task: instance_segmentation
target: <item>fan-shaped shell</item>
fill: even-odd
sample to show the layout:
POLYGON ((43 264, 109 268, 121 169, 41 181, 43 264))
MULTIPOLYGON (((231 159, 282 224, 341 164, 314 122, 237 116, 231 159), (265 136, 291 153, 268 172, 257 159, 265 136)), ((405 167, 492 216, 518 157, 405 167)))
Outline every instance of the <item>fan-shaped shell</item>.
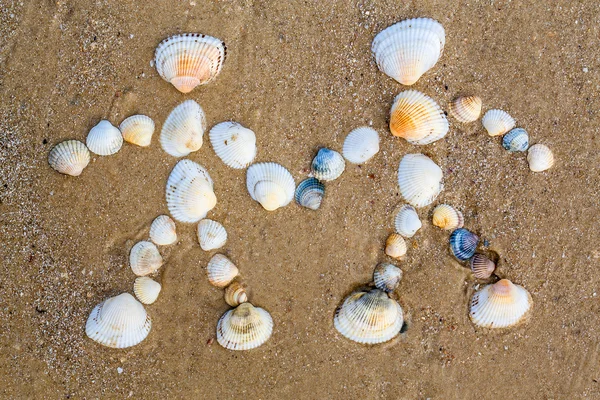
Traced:
POLYGON ((168 208, 171 214, 177 221, 189 223, 196 222, 205 217, 208 212, 216 205, 217 200, 213 190, 213 182, 205 168, 194 162, 188 159, 179 161, 173 169, 168 179, 166 187, 166 199, 168 208))
POLYGON ((337 179, 343 172, 345 168, 345 161, 341 154, 335 151, 325 148, 321 148, 313 160, 311 166, 311 175, 321 181, 331 181, 337 179))
POLYGON ((397 95, 392 106, 390 114, 390 130, 393 135, 404 138, 410 143, 420 145, 428 144, 443 138, 447 133, 449 129, 449 125, 446 117, 444 113, 437 103, 431 98, 422 93, 415 90, 407 90, 397 95))
POLYGON ((215 254, 208 263, 207 268, 207 273, 209 281, 215 287, 223 288, 227 286, 238 276, 239 272, 238 268, 225 256, 221 254, 215 254))
POLYGON ((176 227, 175 223, 168 215, 162 215, 155 218, 151 225, 149 234, 152 242, 158 245, 169 245, 175 243, 177 240, 176 227))
POLYGON ((554 165, 554 157, 552 151, 546 146, 542 144, 537 144, 530 147, 529 149, 527 159, 529 164, 530 170, 534 172, 539 172, 544 171, 550 168, 554 165))
POLYGON ((494 262, 484 255, 477 252, 470 260, 470 267, 473 274, 476 278, 481 279, 487 279, 491 276, 494 271, 496 266, 494 262))
POLYGON ((404 199, 410 204, 417 208, 426 206, 432 203, 442 190, 443 188, 442 180, 443 176, 442 170, 432 160, 426 156, 421 154, 407 154, 402 159, 399 165, 398 174, 398 181, 401 193, 404 199))
POLYGON ((404 239, 400 234, 396 233, 391 233, 388 237, 386 241, 386 246, 385 250, 385 254, 393 258, 398 259, 404 256, 407 252, 407 247, 406 243, 404 239))
POLYGON ((454 230, 463 227, 464 223, 464 218, 462 213, 451 206, 446 204, 441 204, 436 206, 433 212, 433 216, 432 221, 433 225, 445 230, 454 230))
POLYGON ((324 196, 325 192, 325 186, 315 178, 309 177, 300 183, 297 187, 295 193, 295 199, 298 204, 304 207, 308 208, 312 210, 317 210, 320 206, 324 196))
POLYGON ((395 218, 395 226, 396 232, 406 238, 410 238, 421 228, 422 224, 414 207, 409 205, 405 205, 401 207, 395 218))
POLYGON ((473 95, 469 96, 462 96, 457 98, 451 103, 450 110, 451 114, 460 122, 464 123, 468 123, 476 121, 479 117, 482 109, 482 101, 480 97, 473 95))
POLYGON ((459 228, 454 231, 451 235, 449 240, 452 253, 458 259, 462 261, 468 260, 474 255, 479 241, 479 237, 473 233, 464 228, 459 228))
POLYGON ((360 127, 351 131, 346 137, 343 145, 342 152, 343 156, 350 162, 356 164, 363 164, 373 157, 379 150, 379 135, 375 129, 368 127, 360 127))
POLYGON ((247 171, 246 179, 247 189, 252 199, 260 203, 266 210, 271 211, 284 206, 290 203, 294 197, 295 191, 295 183, 293 178, 289 171, 279 164, 270 162, 268 163, 259 163, 251 165, 247 171))
POLYGON ((153 121, 150 117, 143 115, 133 115, 122 121, 119 128, 125 141, 143 147, 149 146, 155 129, 155 125, 153 121))
POLYGON ((224 313, 218 322, 217 327, 217 341, 223 347, 230 350, 249 350, 260 346, 266 342, 271 336, 273 327, 273 321, 271 316, 267 311, 248 302, 244 302, 235 308, 224 313))
POLYGON ((116 348, 124 348, 133 346, 139 343, 145 339, 149 333, 151 328, 151 319, 147 314, 142 304, 137 301, 134 297, 127 293, 122 294, 108 299, 97 305, 92 311, 86 323, 86 335, 95 341, 105 346, 116 348))
POLYGON ((104 156, 115 154, 121 149, 123 141, 123 137, 119 129, 115 127, 107 120, 102 120, 90 130, 86 138, 86 144, 89 150, 97 155, 104 156))
POLYGON ((526 151, 529 146, 529 138, 527 133, 525 129, 519 128, 514 128, 505 135, 503 137, 502 144, 504 148, 510 152, 522 152, 526 151))
POLYGON ((336 311, 334 318, 334 326, 342 335, 349 339, 359 343, 372 344, 382 343, 390 340, 399 334, 403 324, 403 312, 399 304, 395 301, 389 298, 385 292, 378 289, 374 289, 370 291, 360 291, 352 294, 346 298, 342 304, 336 311))
POLYGON ((130 265, 133 272, 139 276, 144 276, 153 273, 161 267, 163 263, 163 260, 157 248, 153 243, 146 241, 140 241, 133 246, 130 252, 130 265))
POLYGON ((470 319, 475 325, 486 328, 504 328, 514 326, 525 320, 532 306, 532 298, 528 291, 522 287, 514 284, 507 279, 503 279, 492 285, 487 285, 482 289, 474 294, 471 301, 470 312, 470 319))
POLYGON ((208 251, 222 247, 227 242, 227 233, 223 225, 216 221, 208 219, 204 219, 199 222, 197 229, 197 235, 201 247, 204 251, 208 251))
POLYGON ((237 281, 235 281, 225 288, 224 298, 227 304, 233 307, 235 307, 242 303, 248 302, 248 297, 244 285, 237 281))
POLYGON ((232 168, 239 169, 246 168, 254 159, 257 152, 255 135, 253 131, 235 122, 223 122, 214 126, 209 133, 209 138, 216 155, 227 165, 232 168))
POLYGON ((145 276, 136 278, 134 285, 134 293, 137 298, 141 303, 146 304, 151 304, 155 302, 161 290, 161 285, 157 282, 148 277, 145 276))
POLYGON ((376 266, 374 271, 373 278, 375 286, 379 289, 386 292, 392 292, 397 289, 403 274, 400 268, 391 264, 387 263, 381 263, 376 266))
POLYGON ((193 100, 187 100, 182 103, 173 109, 163 125, 160 135, 160 142, 164 151, 175 157, 180 157, 185 156, 200 149, 203 143, 203 135, 207 125, 205 113, 200 105, 193 100))
POLYGON ((165 39, 157 46, 155 53, 155 64, 158 72, 161 77, 183 93, 188 93, 196 87, 210 82, 220 73, 226 54, 226 45, 220 40, 210 36, 198 33, 185 33, 172 36, 165 39))
POLYGON ((493 109, 486 112, 482 119, 482 124, 487 131, 490 136, 494 136, 503 135, 510 130, 515 127, 515 120, 506 112, 502 110, 497 109, 493 109))
POLYGON ((68 140, 60 143, 53 147, 48 156, 48 163, 53 169, 60 173, 72 176, 79 176, 90 161, 90 155, 88 149, 82 142, 75 140, 68 140))

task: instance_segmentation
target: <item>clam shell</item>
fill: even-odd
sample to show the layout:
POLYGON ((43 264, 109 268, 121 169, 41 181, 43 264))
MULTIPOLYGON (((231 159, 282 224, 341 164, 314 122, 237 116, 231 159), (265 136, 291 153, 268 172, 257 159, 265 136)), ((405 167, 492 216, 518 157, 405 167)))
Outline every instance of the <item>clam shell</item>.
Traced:
POLYGON ((161 77, 183 93, 189 93, 197 86, 205 84, 215 79, 221 70, 226 54, 226 45, 220 40, 210 36, 198 33, 185 33, 165 38, 157 47, 155 53, 155 64, 158 72, 161 77))
POLYGON ((497 109, 493 109, 486 112, 482 119, 482 124, 487 131, 490 136, 494 136, 503 135, 510 130, 515 127, 515 120, 506 112, 502 110, 497 109))
POLYGON ((254 307, 251 303, 245 302, 235 308, 224 313, 217 323, 217 341, 223 347, 230 350, 249 350, 260 346, 266 342, 271 336, 273 328, 273 321, 271 315, 265 310, 259 307, 254 307))
POLYGON ((216 204, 217 200, 213 190, 213 182, 205 168, 194 162, 188 159, 179 161, 173 169, 168 179, 166 187, 166 199, 168 208, 174 219, 181 222, 192 223, 201 220, 216 204))
POLYGON ((238 268, 225 256, 221 254, 215 254, 210 260, 207 266, 207 273, 209 282, 214 286, 220 288, 224 288, 227 286, 238 276, 239 272, 238 268))
POLYGON ((442 190, 443 188, 442 180, 443 176, 442 170, 429 158, 422 154, 407 154, 402 159, 399 165, 398 174, 398 180, 400 191, 403 197, 408 203, 417 208, 426 206, 432 203, 442 190))
POLYGON ((341 154, 335 151, 325 148, 321 148, 313 160, 311 166, 311 176, 312 176, 321 181, 331 181, 337 179, 343 172, 345 168, 345 161, 341 154))
POLYGON ((395 225, 396 232, 406 238, 411 238, 421 228, 422 224, 414 207, 408 205, 404 205, 399 211, 396 216, 394 221, 395 225))
POLYGON ((494 271, 496 266, 494 262, 484 255, 477 252, 470 260, 470 267, 473 274, 476 278, 481 279, 487 279, 491 276, 494 271))
POLYGON ((110 298, 97 305, 92 311, 86 323, 86 335, 95 341, 105 346, 116 348, 124 348, 133 346, 139 343, 145 339, 149 333, 151 328, 151 319, 147 314, 142 304, 137 301, 134 297, 127 293, 110 298))
POLYGON ((528 291, 522 287, 514 284, 507 279, 503 279, 492 285, 487 285, 482 289, 474 294, 471 300, 470 311, 470 319, 475 325, 486 328, 504 328, 514 326, 525 320, 532 306, 532 298, 528 291))
POLYGON ((146 241, 140 241, 133 246, 130 252, 130 265, 133 272, 139 276, 144 276, 153 273, 161 267, 163 263, 163 260, 157 248, 153 243, 146 241))
POLYGON ((90 130, 86 138, 86 144, 89 150, 97 155, 104 156, 115 154, 121 149, 123 142, 123 137, 119 129, 115 127, 107 120, 102 120, 90 130))
POLYGON ((143 147, 149 146, 155 129, 155 125, 153 121, 150 117, 143 115, 133 115, 122 121, 119 128, 125 141, 143 147))
POLYGON ((160 135, 160 142, 164 151, 175 157, 180 157, 185 156, 200 149, 203 143, 203 135, 207 126, 205 114, 200 105, 193 100, 187 100, 182 103, 173 109, 163 125, 160 135))
POLYGON ((377 34, 373 41, 371 49, 379 69, 387 75, 404 85, 412 85, 426 72, 436 64, 442 53, 445 43, 445 34, 443 26, 433 19, 425 18, 415 18, 396 23, 377 34))
POLYGON ((298 204, 304 207, 308 208, 312 210, 317 210, 320 206, 324 196, 325 192, 325 186, 315 178, 309 177, 300 183, 297 187, 295 191, 295 199, 298 204))
POLYGON ((266 210, 271 211, 287 205, 293 200, 295 192, 295 183, 293 178, 289 171, 279 164, 270 162, 268 163, 257 163, 250 166, 247 171, 246 179, 247 189, 252 199, 260 203, 266 210))
POLYGON ((255 135, 253 131, 235 122, 223 122, 214 126, 209 133, 209 138, 216 155, 227 165, 232 168, 239 169, 246 168, 254 159, 257 152, 255 135))
POLYGON ((482 99, 477 96, 473 95, 471 96, 462 96, 457 98, 451 103, 450 107, 450 111, 454 118, 463 123, 468 123, 476 121, 479 117, 481 113, 482 107, 482 99))
POLYGON ((336 311, 334 318, 334 326, 342 335, 349 339, 359 343, 372 344, 382 343, 390 340, 399 334, 403 324, 403 311, 399 304, 395 301, 389 298, 385 292, 378 289, 374 289, 370 291, 362 291, 356 292, 347 297, 342 304, 336 311))
POLYGON ((447 133, 449 129, 449 125, 446 117, 444 113, 437 103, 431 98, 422 93, 415 90, 407 90, 397 95, 392 106, 390 114, 390 131, 394 136, 401 137, 413 144, 422 145, 428 144, 443 138, 447 133))
POLYGON ((436 206, 433 213, 432 221, 433 225, 445 230, 454 230, 463 227, 464 223, 464 218, 462 213, 451 206, 446 204, 441 204, 436 206))
POLYGON ((529 146, 529 138, 527 133, 525 129, 519 128, 514 128, 503 136, 502 144, 504 148, 510 152, 522 152, 526 151, 529 146))
POLYGON ((151 225, 150 230, 150 240, 154 243, 158 245, 169 245, 175 243, 177 240, 176 227, 175 223, 168 215, 162 215, 155 218, 151 225))
POLYGON ((552 151, 546 146, 542 144, 537 144, 530 147, 529 149, 527 159, 529 164, 530 170, 534 172, 539 172, 544 171, 550 168, 554 165, 554 157, 552 151))
POLYGON ((454 231, 451 235, 449 240, 452 253, 458 259, 462 261, 468 260, 474 255, 479 241, 479 237, 471 232, 464 228, 459 228, 454 231))
POLYGON ((375 129, 368 127, 360 127, 351 131, 346 137, 343 145, 342 152, 345 159, 354 164, 363 164, 373 157, 379 150, 379 135, 375 129))
POLYGON ((381 263, 376 266, 374 271, 373 278, 375 286, 379 289, 386 292, 392 292, 397 289, 403 274, 400 268, 391 264, 387 263, 381 263))
POLYGON ((148 277, 144 276, 135 279, 134 286, 134 293, 137 298, 141 303, 146 304, 151 304, 155 302, 161 290, 161 285, 157 282, 148 277))
POLYGON ((208 219, 204 219, 199 222, 197 229, 197 236, 202 250, 208 251, 222 247, 227 242, 227 233, 223 225, 216 221, 208 219))
POLYGON ((48 163, 53 169, 60 173, 72 176, 79 176, 90 161, 90 155, 88 149, 82 142, 75 140, 68 140, 60 143, 53 147, 48 156, 48 163))
POLYGON ((407 252, 407 247, 406 243, 404 239, 400 234, 396 233, 391 233, 388 237, 386 241, 386 246, 385 250, 385 254, 393 258, 398 259, 404 256, 407 252))
POLYGON ((235 281, 225 288, 224 298, 227 304, 233 307, 235 307, 242 303, 248 302, 248 297, 244 285, 237 281, 235 281))

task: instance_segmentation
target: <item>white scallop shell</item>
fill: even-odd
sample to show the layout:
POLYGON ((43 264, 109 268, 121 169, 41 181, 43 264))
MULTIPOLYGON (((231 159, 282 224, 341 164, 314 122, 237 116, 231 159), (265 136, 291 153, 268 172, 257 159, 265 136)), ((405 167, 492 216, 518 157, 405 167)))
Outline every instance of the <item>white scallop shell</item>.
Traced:
POLYGON ((349 162, 356 164, 363 164, 374 156, 379 150, 379 135, 375 129, 368 127, 360 127, 351 131, 346 137, 343 145, 342 154, 349 162))
POLYGON ((271 162, 266 163, 259 163, 251 165, 247 171, 246 179, 247 189, 251 197, 262 205, 266 210, 271 211, 288 204, 294 199, 295 183, 293 178, 288 170, 279 164, 271 162))
POLYGON ((254 159, 257 152, 255 135, 253 131, 235 122, 223 122, 216 125, 210 130, 209 135, 210 141, 217 156, 227 165, 232 168, 241 169, 246 168, 254 159))
POLYGON ((224 288, 227 286, 238 276, 239 272, 238 268, 225 256, 221 254, 215 254, 210 260, 207 266, 207 273, 209 282, 214 286, 220 288, 224 288))
POLYGON ((146 304, 151 304, 155 302, 161 290, 161 285, 157 282, 148 277, 144 276, 135 279, 134 286, 134 291, 135 295, 141 303, 146 304))
POLYGON ((86 335, 95 341, 105 346, 116 348, 124 348, 133 346, 139 343, 145 339, 151 330, 151 320, 144 308, 134 297, 127 293, 110 298, 97 305, 92 311, 86 323, 86 335))
POLYGON ((460 122, 467 123, 476 121, 479 117, 481 112, 482 106, 482 101, 480 97, 474 95, 470 96, 462 96, 457 98, 451 103, 450 110, 451 114, 460 122))
POLYGON ((130 252, 130 265, 133 272, 139 276, 144 276, 153 273, 161 267, 163 263, 163 260, 157 248, 153 243, 146 241, 140 241, 133 246, 130 252))
POLYGON ((528 313, 532 306, 532 298, 528 291, 522 287, 514 284, 505 278, 496 283, 485 287, 473 295, 470 308, 470 318, 475 325, 487 328, 503 328, 513 326, 523 321, 528 313))
POLYGON ((150 117, 143 115, 133 115, 122 121, 119 128, 125 141, 143 147, 149 146, 155 129, 155 125, 153 121, 150 117))
POLYGON ((399 93, 395 98, 390 113, 390 121, 389 125, 391 133, 395 136, 402 137, 410 143, 420 145, 428 144, 436 141, 444 137, 449 130, 449 123, 443 111, 440 107, 433 99, 426 95, 415 90, 409 90, 399 93))
POLYGON ((199 104, 192 100, 186 100, 172 110, 163 125, 160 135, 160 142, 164 151, 175 157, 180 157, 185 156, 200 149, 203 143, 203 135, 207 126, 205 113, 199 104))
POLYGON ((552 151, 546 146, 542 144, 537 144, 530 147, 528 151, 527 159, 529 164, 530 170, 534 172, 539 172, 544 171, 550 168, 554 165, 554 157, 552 151))
POLYGON ((90 161, 90 154, 86 146, 82 142, 75 140, 68 140, 60 143, 53 147, 48 156, 48 162, 51 167, 60 173, 73 176, 79 176, 90 161))
POLYGON ((255 307, 251 303, 245 302, 233 309, 225 312, 218 322, 217 327, 217 340, 220 345, 229 350, 249 350, 258 347, 263 344, 270 338, 273 328, 273 321, 271 315, 265 310, 259 307, 255 307))
POLYGON ((388 237, 386 241, 386 246, 385 250, 385 254, 393 258, 398 259, 404 256, 407 252, 407 247, 406 243, 404 239, 400 234, 396 233, 391 233, 388 237))
POLYGON ((102 120, 90 130, 86 138, 86 144, 89 150, 97 155, 104 156, 115 154, 121 149, 123 142, 123 137, 119 129, 115 127, 107 120, 102 120))
POLYGON ((197 235, 201 247, 204 251, 208 251, 222 247, 227 242, 227 233, 223 225, 216 221, 208 219, 204 219, 199 222, 197 229, 197 235))
POLYGON ((421 228, 422 224, 414 207, 408 205, 404 205, 397 214, 395 218, 395 226, 396 232, 406 238, 411 238, 421 228))
POLYGON ((196 222, 205 217, 208 212, 216 205, 217 200, 213 190, 213 183, 207 171, 200 165, 190 160, 185 159, 178 162, 172 171, 168 179, 166 187, 166 198, 168 209, 175 220, 182 222, 191 223, 196 222))
POLYGON ((506 112, 502 110, 497 109, 493 109, 486 112, 482 119, 482 124, 487 131, 490 136, 494 136, 503 135, 515 127, 515 120, 506 112))
POLYGON ((176 226, 174 221, 170 217, 166 215, 162 215, 155 218, 151 225, 149 234, 152 242, 158 245, 169 245, 175 243, 177 240, 176 226))
POLYGON ((377 288, 383 291, 388 292, 392 292, 397 289, 402 278, 403 274, 401 269, 391 264, 387 263, 381 263, 376 266, 374 271, 373 278, 374 283, 377 288))
POLYGON ((407 202, 417 208, 426 206, 432 203, 442 190, 443 188, 442 180, 443 176, 442 170, 429 158, 422 154, 407 154, 401 160, 398 171, 398 180, 401 194, 407 202))
POLYGON ((454 230, 463 227, 464 223, 464 218, 462 213, 451 206, 446 204, 441 204, 436 206, 433 213, 432 220, 433 225, 445 230, 454 230))

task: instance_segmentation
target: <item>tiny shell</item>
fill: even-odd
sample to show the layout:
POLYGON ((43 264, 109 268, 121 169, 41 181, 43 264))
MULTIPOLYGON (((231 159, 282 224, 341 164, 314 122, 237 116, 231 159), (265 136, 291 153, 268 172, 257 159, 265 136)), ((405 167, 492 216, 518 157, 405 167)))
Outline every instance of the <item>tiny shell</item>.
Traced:
POLYGON ((417 208, 426 206, 432 203, 443 189, 442 179, 443 175, 441 168, 425 155, 419 154, 407 154, 402 159, 399 165, 398 174, 398 180, 400 191, 404 199, 410 204, 417 208))
POLYGON ((227 233, 223 225, 216 221, 208 219, 203 219, 198 223, 197 232, 198 240, 203 251, 208 251, 222 247, 227 242, 227 233))
POLYGON ((177 240, 176 227, 175 223, 168 215, 162 215, 155 218, 151 225, 149 234, 152 242, 158 245, 169 245, 175 243, 177 240))
POLYGON ((133 115, 122 121, 119 128, 125 141, 143 147, 149 146, 155 129, 155 125, 153 121, 150 117, 143 115, 133 115))
POLYGON ((246 178, 247 189, 252 199, 260 203, 266 210, 271 211, 287 205, 293 200, 295 192, 295 183, 293 178, 289 171, 279 164, 270 162, 268 163, 257 163, 252 165, 247 169, 246 178))
POLYGON ((490 136, 494 136, 503 135, 510 130, 515 127, 515 120, 506 112, 502 110, 497 109, 493 109, 486 112, 482 119, 482 124, 487 131, 490 136))
POLYGON ((324 196, 325 190, 325 186, 320 182, 316 178, 310 177, 301 182, 297 187, 295 193, 295 199, 298 204, 304 207, 308 208, 312 210, 317 210, 320 206, 322 202, 324 196))
POLYGON ((271 316, 267 311, 248 302, 244 302, 235 308, 224 313, 217 323, 217 341, 223 347, 230 350, 249 350, 260 346, 266 342, 271 336, 273 328, 273 321, 271 316))
POLYGON ((254 159, 257 152, 255 135, 253 131, 235 122, 223 122, 214 126, 209 133, 209 138, 212 146, 217 156, 227 165, 232 168, 239 169, 246 168, 254 159))
POLYGON ((135 295, 141 303, 146 304, 151 304, 155 302, 161 290, 161 285, 150 278, 146 276, 135 278, 134 287, 134 291, 135 295))
POLYGON ((522 287, 514 284, 507 279, 503 279, 494 284, 485 286, 484 288, 474 294, 471 300, 470 313, 470 319, 475 325, 486 328, 504 328, 514 326, 524 321, 532 308, 532 298, 528 291, 522 287))
POLYGON ((190 160, 185 159, 178 162, 169 176, 166 187, 166 199, 168 208, 174 219, 181 222, 190 223, 196 222, 205 217, 208 212, 215 207, 217 200, 213 190, 213 182, 207 170, 198 164, 190 160))
POLYGON ((484 255, 477 252, 470 260, 470 266, 471 270, 476 278, 481 279, 488 279, 494 271, 496 266, 494 262, 484 255))
POLYGON ((397 214, 395 218, 395 226, 396 232, 406 238, 411 238, 421 228, 422 224, 414 207, 408 205, 404 205, 397 214))
POLYGON ((476 121, 479 117, 481 112, 482 106, 482 101, 480 97, 473 95, 471 96, 462 96, 457 98, 451 103, 450 110, 451 114, 460 122, 464 123, 468 123, 476 121))
POLYGON ((153 243, 146 241, 140 241, 133 246, 130 252, 130 265, 133 272, 139 276, 144 276, 153 273, 161 267, 163 263, 163 260, 157 248, 153 243))
POLYGON ((351 131, 346 137, 343 145, 342 154, 349 162, 356 164, 363 164, 373 157, 379 150, 379 135, 375 129, 368 127, 360 127, 351 131))
POLYGON ((407 247, 406 243, 404 239, 400 234, 396 233, 391 233, 388 237, 386 241, 386 246, 385 250, 385 254, 393 258, 398 259, 404 256, 407 252, 407 247))
POLYGON ((175 157, 180 157, 185 156, 200 149, 203 143, 203 135, 207 126, 206 117, 204 112, 200 105, 193 100, 186 100, 172 110, 163 125, 160 135, 160 142, 164 151, 175 157))
POLYGON ((221 254, 215 254, 208 263, 207 268, 207 273, 209 281, 213 286, 220 288, 224 288, 227 286, 238 276, 239 272, 238 268, 225 256, 221 254))
POLYGON ((343 157, 338 152, 325 148, 321 148, 313 160, 311 166, 311 176, 312 176, 321 181, 332 181, 338 178, 342 174, 345 169, 345 162, 343 157))
POLYGON ((451 206, 446 204, 441 204, 436 206, 433 212, 433 216, 432 221, 433 225, 445 230, 454 230, 463 227, 464 223, 464 218, 462 213, 451 206))
POLYGON ((48 156, 48 163, 53 169, 60 173, 72 176, 79 176, 90 161, 90 154, 86 146, 82 142, 75 140, 68 140, 60 143, 53 147, 48 156))
POLYGON ((242 303, 248 302, 248 297, 244 285, 237 281, 234 281, 225 289, 224 298, 227 304, 233 307, 235 307, 242 303))
POLYGON ((107 120, 102 120, 90 130, 86 138, 86 144, 89 150, 97 155, 104 156, 115 154, 121 149, 123 141, 123 137, 119 129, 115 127, 107 120))
POLYGON ((403 274, 400 268, 391 264, 385 263, 381 263, 376 266, 373 276, 374 283, 377 288, 386 292, 393 292, 398 287, 403 274))
POLYGON ((510 152, 522 152, 526 151, 529 146, 529 140, 528 135, 525 129, 519 128, 514 128, 505 135, 503 137, 502 144, 504 148, 510 152))
POLYGON ((539 172, 544 171, 550 168, 554 165, 554 157, 552 151, 546 146, 542 144, 537 144, 529 148, 527 159, 529 164, 530 170, 534 172, 539 172))
POLYGON ((462 261, 468 260, 474 255, 479 241, 479 237, 471 232, 464 228, 459 228, 452 233, 450 237, 450 244, 451 250, 454 256, 458 259, 462 261))
POLYGON ((450 128, 446 117, 444 113, 437 103, 431 98, 420 92, 413 90, 406 90, 397 95, 391 108, 389 125, 391 133, 395 136, 404 138, 410 143, 420 145, 428 144, 436 141, 444 137, 450 128))

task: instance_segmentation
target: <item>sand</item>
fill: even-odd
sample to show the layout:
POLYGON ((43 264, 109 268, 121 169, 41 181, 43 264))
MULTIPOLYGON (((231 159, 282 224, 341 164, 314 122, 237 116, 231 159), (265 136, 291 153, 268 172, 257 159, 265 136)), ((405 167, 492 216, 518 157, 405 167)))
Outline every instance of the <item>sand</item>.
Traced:
POLYGON ((549 399, 600 398, 599 283, 600 242, 598 228, 600 143, 598 137, 600 56, 599 5, 591 1, 334 2, 216 1, 0 1, 0 256, 0 398, 79 398, 426 399, 549 399), (132 289, 134 277, 128 265, 128 251, 135 242, 146 238, 152 218, 167 212, 163 187, 176 160, 160 149, 157 132, 149 149, 126 144, 117 155, 94 158, 79 178, 58 175, 47 165, 48 150, 64 139, 84 140, 88 130, 104 117, 116 124, 135 112, 152 116, 159 130, 171 109, 186 99, 196 99, 206 111, 209 126, 230 118, 255 130, 259 142, 257 161, 276 161, 287 167, 299 183, 320 145, 340 150, 346 134, 356 126, 371 125, 381 134, 381 152, 364 166, 349 165, 341 178, 327 185, 326 199, 317 213, 292 204, 269 214, 246 194, 244 170, 231 170, 216 157, 205 134, 205 146, 188 157, 207 167, 214 180, 218 205, 209 215, 227 227, 230 239, 222 251, 238 265, 251 291, 251 300, 271 312, 276 326, 268 343, 251 352, 227 352, 214 341, 217 319, 227 308, 221 291, 208 285, 204 269, 212 253, 203 252, 196 241, 194 225, 178 224, 179 242, 162 250, 166 263, 159 276, 164 288, 158 302, 147 308, 154 321, 149 338, 134 348, 118 350, 103 347, 85 337, 84 324, 91 309, 103 299, 132 289), (500 257, 497 274, 529 289, 536 303, 529 323, 510 330, 491 332, 475 328, 468 319, 467 302, 480 283, 448 253, 448 234, 430 225, 431 206, 418 210, 424 226, 410 241, 408 257, 399 263, 405 273, 398 294, 407 316, 407 331, 390 343, 369 348, 344 339, 332 326, 333 311, 348 292, 370 280, 374 265, 386 260, 382 245, 393 228, 393 214, 401 202, 395 172, 403 154, 425 152, 444 169, 445 188, 436 203, 449 202, 464 212, 467 227, 479 234, 500 257), (457 94, 473 93, 483 97, 484 109, 501 108, 509 111, 532 138, 552 148, 558 162, 545 173, 530 173, 524 154, 510 154, 476 122, 465 126, 451 119, 451 130, 445 139, 421 148, 389 135, 386 118, 393 98, 404 87, 378 71, 369 51, 374 34, 398 20, 426 15, 440 21, 446 29, 446 48, 439 63, 412 87, 434 97, 444 109, 457 94), (160 78, 150 63, 155 46, 168 35, 187 31, 211 34, 226 41, 229 54, 219 79, 184 96, 160 78))

